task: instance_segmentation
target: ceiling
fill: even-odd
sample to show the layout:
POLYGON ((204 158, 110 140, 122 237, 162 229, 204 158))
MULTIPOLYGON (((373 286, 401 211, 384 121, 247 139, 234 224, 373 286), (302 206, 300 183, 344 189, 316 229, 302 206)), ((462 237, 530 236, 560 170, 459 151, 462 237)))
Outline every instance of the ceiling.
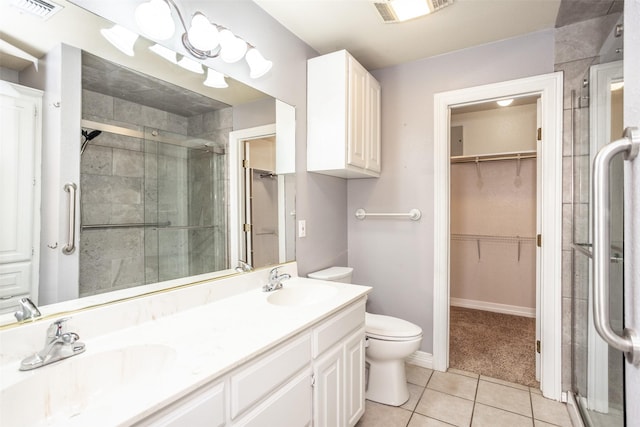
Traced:
POLYGON ((537 31, 554 28, 560 5, 560 0, 454 0, 453 4, 429 15, 402 23, 385 24, 375 8, 373 0, 253 0, 262 8, 293 33, 321 54, 346 49, 367 69, 377 69, 436 55, 515 37, 537 31))

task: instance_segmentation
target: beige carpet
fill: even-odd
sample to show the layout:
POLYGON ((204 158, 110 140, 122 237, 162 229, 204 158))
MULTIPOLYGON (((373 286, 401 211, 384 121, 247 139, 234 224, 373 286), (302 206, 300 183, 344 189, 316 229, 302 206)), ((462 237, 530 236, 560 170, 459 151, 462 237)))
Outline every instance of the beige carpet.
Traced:
POLYGON ((500 379, 528 386, 539 388, 539 384, 535 379, 535 318, 530 318, 496 313, 451 306, 450 311, 450 367, 500 379))

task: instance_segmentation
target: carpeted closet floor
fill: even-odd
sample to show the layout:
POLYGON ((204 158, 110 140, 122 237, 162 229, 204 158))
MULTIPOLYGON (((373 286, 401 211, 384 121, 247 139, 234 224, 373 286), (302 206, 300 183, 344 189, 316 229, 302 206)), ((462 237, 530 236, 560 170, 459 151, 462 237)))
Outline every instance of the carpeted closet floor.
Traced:
POLYGON ((535 318, 530 318, 450 306, 450 367, 532 387, 539 388, 539 383, 535 379, 535 318))

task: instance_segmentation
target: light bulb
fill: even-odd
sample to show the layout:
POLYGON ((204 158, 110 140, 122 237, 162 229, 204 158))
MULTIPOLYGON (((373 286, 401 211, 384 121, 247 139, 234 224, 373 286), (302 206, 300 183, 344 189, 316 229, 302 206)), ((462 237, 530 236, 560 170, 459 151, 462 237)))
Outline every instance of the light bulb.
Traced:
POLYGON ((183 68, 189 71, 200 74, 203 74, 204 72, 200 63, 185 56, 180 59, 177 64, 183 68))
POLYGON ((119 25, 115 25, 109 29, 101 29, 100 32, 112 45, 125 54, 129 56, 134 56, 133 46, 139 35, 119 25))
POLYGON ((247 45, 246 42, 238 38, 228 29, 223 29, 220 33, 220 39, 221 51, 220 56, 222 60, 228 63, 233 63, 242 59, 247 49, 247 45))
POLYGON ((223 74, 215 70, 208 68, 207 71, 207 77, 203 84, 210 87, 219 88, 227 88, 228 85, 223 74))
POLYGON ((175 65, 177 62, 177 53, 163 46, 158 44, 151 45, 148 49, 156 54, 167 60, 175 65))
POLYGON ((190 44, 197 49, 204 52, 210 51, 217 47, 219 43, 219 34, 215 25, 211 24, 205 16, 201 13, 197 13, 192 17, 191 25, 188 31, 188 39, 190 44))
POLYGON ((163 0, 150 0, 149 2, 143 3, 138 6, 135 11, 135 19, 142 32, 146 35, 157 40, 165 40, 171 38, 175 31, 175 24, 172 17, 170 8, 168 3, 163 0))
POLYGON ((501 100, 498 100, 497 103, 500 106, 505 107, 511 105, 513 101, 513 99, 505 99, 501 100))
POLYGON ((271 69, 273 65, 272 61, 266 60, 262 55, 256 48, 253 47, 249 49, 246 55, 246 60, 250 68, 250 77, 256 79, 264 75, 271 69))

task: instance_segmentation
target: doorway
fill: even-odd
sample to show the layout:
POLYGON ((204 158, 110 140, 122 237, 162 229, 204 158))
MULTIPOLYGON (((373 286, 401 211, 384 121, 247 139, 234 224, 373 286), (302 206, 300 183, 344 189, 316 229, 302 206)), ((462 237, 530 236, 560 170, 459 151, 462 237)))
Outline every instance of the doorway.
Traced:
POLYGON ((450 290, 449 367, 539 389, 536 365, 536 331, 537 257, 536 236, 538 228, 537 214, 540 203, 537 190, 538 110, 539 95, 486 101, 478 104, 451 107, 450 224, 451 229, 450 252, 450 290))
POLYGON ((540 191, 543 202, 540 217, 540 232, 542 241, 536 269, 539 273, 536 313, 541 344, 540 359, 540 384, 543 396, 561 401, 561 304, 562 192, 562 73, 544 75, 436 94, 434 98, 434 192, 435 197, 434 224, 434 247, 438 248, 434 253, 434 329, 433 368, 444 372, 449 366, 450 236, 450 147, 449 143, 451 107, 478 104, 487 100, 531 96, 541 96, 541 138, 544 149, 539 159, 538 175, 542 177, 540 191))

